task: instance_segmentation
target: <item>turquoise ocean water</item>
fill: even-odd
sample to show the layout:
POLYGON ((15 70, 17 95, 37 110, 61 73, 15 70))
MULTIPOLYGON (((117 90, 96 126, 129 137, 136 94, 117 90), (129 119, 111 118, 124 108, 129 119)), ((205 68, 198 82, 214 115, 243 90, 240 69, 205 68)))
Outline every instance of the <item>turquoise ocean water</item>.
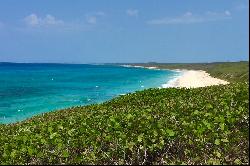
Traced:
POLYGON ((20 121, 35 115, 59 109, 80 105, 84 105, 106 101, 114 97, 127 93, 148 88, 155 88, 160 87, 169 80, 177 76, 179 73, 167 70, 153 70, 141 68, 124 67, 108 65, 103 65, 51 64, 26 64, 4 63, 0 63, 0 123, 10 123, 20 121))

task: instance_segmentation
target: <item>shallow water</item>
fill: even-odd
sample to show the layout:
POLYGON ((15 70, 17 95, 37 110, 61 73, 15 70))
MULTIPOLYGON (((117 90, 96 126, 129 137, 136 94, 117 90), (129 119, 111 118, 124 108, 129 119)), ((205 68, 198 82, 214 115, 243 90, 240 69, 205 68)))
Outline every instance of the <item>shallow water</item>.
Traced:
POLYGON ((93 103, 99 103, 120 95, 138 90, 149 88, 155 88, 160 87, 169 80, 177 76, 180 73, 167 70, 152 70, 140 68, 123 67, 107 65, 88 65, 84 64, 80 65, 74 64, 22 64, 0 63, 0 123, 10 123, 23 120, 32 116, 46 112, 78 105, 85 105, 93 103))

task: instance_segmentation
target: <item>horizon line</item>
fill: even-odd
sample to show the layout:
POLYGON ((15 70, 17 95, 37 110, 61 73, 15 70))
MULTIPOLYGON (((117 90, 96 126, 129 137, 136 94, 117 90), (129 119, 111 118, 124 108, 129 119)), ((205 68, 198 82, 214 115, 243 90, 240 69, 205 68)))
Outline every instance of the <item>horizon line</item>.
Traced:
POLYGON ((86 65, 97 64, 105 64, 103 65, 108 64, 178 64, 176 63, 181 64, 192 64, 209 63, 225 63, 242 62, 249 62, 249 60, 240 60, 236 61, 219 61, 203 62, 153 62, 155 61, 147 62, 108 62, 98 63, 94 62, 88 63, 82 63, 66 62, 11 62, 5 61, 1 62, 0 60, 0 64, 4 63, 15 64, 70 64, 81 65, 88 64, 86 65))

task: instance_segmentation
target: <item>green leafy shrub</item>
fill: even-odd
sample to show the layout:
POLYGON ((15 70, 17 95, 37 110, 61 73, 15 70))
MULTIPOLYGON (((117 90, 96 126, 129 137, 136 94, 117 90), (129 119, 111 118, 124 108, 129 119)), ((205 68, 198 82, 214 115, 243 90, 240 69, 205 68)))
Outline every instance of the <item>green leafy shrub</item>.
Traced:
POLYGON ((76 107, 44 114, 32 118, 18 123, 7 125, 0 125, 0 163, 3 164, 247 164, 249 160, 248 156, 249 154, 249 92, 248 83, 236 83, 227 85, 213 86, 204 88, 190 89, 181 88, 155 89, 150 89, 119 97, 102 104, 97 104, 81 107, 76 107))

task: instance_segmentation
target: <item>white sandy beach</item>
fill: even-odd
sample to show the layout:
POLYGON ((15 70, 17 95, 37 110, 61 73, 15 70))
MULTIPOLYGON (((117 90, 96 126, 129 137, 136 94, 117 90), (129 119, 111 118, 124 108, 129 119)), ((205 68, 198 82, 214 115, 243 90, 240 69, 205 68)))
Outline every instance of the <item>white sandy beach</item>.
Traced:
POLYGON ((223 84, 228 84, 229 82, 216 78, 210 76, 207 72, 200 70, 177 70, 182 72, 182 75, 174 79, 169 81, 168 83, 163 86, 163 88, 172 87, 180 87, 193 88, 209 86, 223 84))
MULTIPOLYGON (((178 69, 174 69, 174 71, 175 71, 183 73, 179 76, 173 79, 172 79, 165 84, 162 85, 163 88, 174 87, 179 87, 194 88, 210 86, 215 85, 217 85, 224 84, 222 85, 229 84, 229 82, 210 76, 210 74, 205 71, 201 70, 192 70, 178 69)), ((140 66, 126 65, 121 65, 124 67, 129 67, 144 68, 156 70, 161 70, 158 68, 153 66, 149 67, 140 66)))

